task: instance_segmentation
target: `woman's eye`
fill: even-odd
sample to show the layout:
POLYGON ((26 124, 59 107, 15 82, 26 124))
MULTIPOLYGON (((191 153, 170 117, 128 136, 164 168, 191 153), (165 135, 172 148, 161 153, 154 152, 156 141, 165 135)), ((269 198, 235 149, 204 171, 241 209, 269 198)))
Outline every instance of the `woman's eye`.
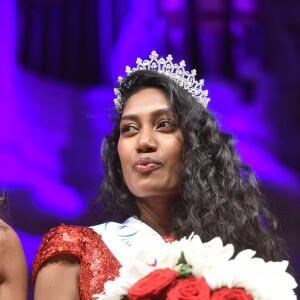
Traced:
POLYGON ((120 127, 120 132, 123 133, 129 132, 137 129, 136 126, 135 126, 132 124, 127 124, 125 125, 120 127))
POLYGON ((177 127, 177 123, 175 121, 171 120, 164 120, 160 122, 159 123, 157 127, 158 128, 168 128, 173 129, 177 127))

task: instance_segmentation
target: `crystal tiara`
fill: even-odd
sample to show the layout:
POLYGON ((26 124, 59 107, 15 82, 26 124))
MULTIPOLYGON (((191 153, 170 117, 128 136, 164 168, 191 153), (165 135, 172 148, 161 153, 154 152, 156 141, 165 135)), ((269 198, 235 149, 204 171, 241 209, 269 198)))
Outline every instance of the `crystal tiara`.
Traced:
MULTIPOLYGON (((172 64, 173 57, 169 54, 166 58, 162 58, 158 59, 158 54, 153 50, 149 56, 150 60, 141 60, 139 57, 136 61, 137 66, 133 69, 126 65, 125 73, 126 71, 127 76, 132 73, 139 70, 151 70, 166 75, 190 93, 195 99, 198 102, 206 108, 208 103, 211 99, 207 98, 208 92, 207 90, 201 90, 204 84, 204 80, 197 81, 195 78, 196 74, 197 74, 195 69, 190 72, 185 70, 186 65, 184 59, 179 64, 172 64)), ((119 88, 115 88, 114 91, 116 97, 114 100, 115 105, 118 112, 122 112, 122 106, 123 106, 121 94, 119 88)), ((121 84, 124 77, 119 76, 118 79, 118 83, 121 84)))

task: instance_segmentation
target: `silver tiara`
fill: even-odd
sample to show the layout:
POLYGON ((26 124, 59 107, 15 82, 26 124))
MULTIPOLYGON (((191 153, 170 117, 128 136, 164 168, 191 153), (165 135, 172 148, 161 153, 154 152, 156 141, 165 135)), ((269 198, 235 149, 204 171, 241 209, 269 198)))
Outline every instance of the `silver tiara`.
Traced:
MULTIPOLYGON (((195 99, 198 102, 206 108, 208 103, 211 99, 207 98, 208 92, 207 90, 201 90, 204 84, 204 80, 197 81, 195 78, 196 74, 197 74, 195 69, 190 72, 185 70, 186 65, 184 59, 179 64, 173 64, 173 57, 169 54, 166 59, 162 58, 158 59, 158 54, 153 50, 149 56, 150 60, 141 60, 139 57, 136 61, 137 66, 134 68, 126 67, 125 71, 127 75, 139 70, 151 70, 165 75, 175 81, 178 85, 182 87, 190 93, 195 99)), ((115 88, 114 91, 116 97, 114 100, 115 105, 118 112, 121 112, 123 106, 121 94, 119 88, 115 88)), ((121 84, 124 78, 120 76, 118 78, 118 83, 121 84)))

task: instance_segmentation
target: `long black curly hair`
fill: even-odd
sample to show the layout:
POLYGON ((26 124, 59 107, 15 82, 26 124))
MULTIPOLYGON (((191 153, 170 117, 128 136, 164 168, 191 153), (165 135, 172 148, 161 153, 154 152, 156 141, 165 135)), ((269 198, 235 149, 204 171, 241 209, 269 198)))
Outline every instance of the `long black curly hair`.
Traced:
MULTIPOLYGON (((141 70, 132 73, 122 80, 120 90, 124 108, 129 97, 141 89, 149 87, 158 88, 165 92, 169 99, 172 107, 178 116, 179 125, 182 130, 184 139, 183 146, 183 158, 179 181, 179 199, 172 203, 171 214, 171 230, 177 238, 188 236, 193 232, 199 235, 203 241, 207 241, 217 236, 221 237, 224 243, 232 243, 237 252, 249 248, 255 250, 258 256, 268 260, 281 260, 283 241, 276 235, 277 222, 267 208, 258 186, 256 178, 251 168, 242 162, 235 148, 235 138, 230 134, 222 131, 211 113, 200 104, 185 90, 168 77, 155 71, 141 70)), ((123 178, 117 147, 120 134, 119 126, 121 114, 117 112, 112 118, 115 124, 111 133, 104 139, 101 150, 105 173, 95 205, 105 212, 98 221, 112 220, 122 221, 129 217, 134 215, 138 217, 140 213, 135 200, 135 196, 129 191, 123 178)))

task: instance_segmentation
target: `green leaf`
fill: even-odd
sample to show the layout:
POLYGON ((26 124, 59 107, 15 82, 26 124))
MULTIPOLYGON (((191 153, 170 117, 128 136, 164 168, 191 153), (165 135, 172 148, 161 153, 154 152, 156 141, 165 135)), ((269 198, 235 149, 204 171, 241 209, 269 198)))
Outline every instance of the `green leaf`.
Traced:
POLYGON ((186 260, 185 259, 184 254, 182 251, 179 259, 177 265, 182 264, 187 264, 186 260))
POLYGON ((183 264, 180 268, 179 273, 179 277, 182 278, 186 278, 192 275, 191 269, 192 271, 192 266, 188 264, 183 264))
POLYGON ((122 295, 120 299, 121 300, 128 300, 128 299, 127 295, 122 295))

